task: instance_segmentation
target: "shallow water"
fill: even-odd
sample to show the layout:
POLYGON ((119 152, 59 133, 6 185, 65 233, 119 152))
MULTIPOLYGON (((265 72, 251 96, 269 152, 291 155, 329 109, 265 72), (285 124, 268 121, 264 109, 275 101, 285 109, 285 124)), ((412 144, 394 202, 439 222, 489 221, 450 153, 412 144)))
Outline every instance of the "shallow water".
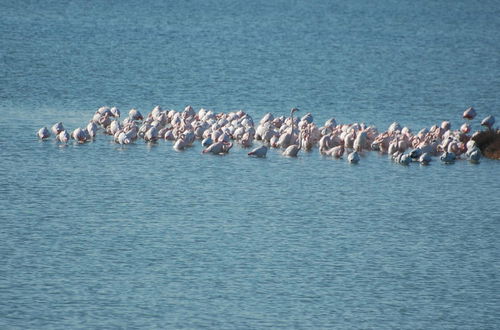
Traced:
POLYGON ((394 120, 415 130, 449 119, 458 128, 461 111, 473 104, 481 115, 492 114, 499 118, 500 61, 500 8, 493 2, 385 2, 381 5, 359 0, 340 5, 327 2, 277 1, 269 3, 191 1, 183 3, 141 1, 80 3, 55 1, 42 4, 5 2, 1 12, 0 139, 0 327, 5 328, 278 328, 496 328, 500 324, 499 235, 500 224, 499 163, 484 158, 478 166, 462 160, 446 166, 436 160, 429 166, 401 166, 376 153, 365 153, 355 166, 311 152, 292 160, 271 149, 266 159, 247 158, 245 149, 235 146, 227 156, 202 155, 199 143, 184 152, 175 152, 169 142, 120 147, 101 134, 92 144, 62 146, 52 141, 39 142, 35 136, 37 128, 61 121, 69 128, 81 126, 101 104, 116 105, 124 112, 134 106, 147 113, 155 104, 180 110, 187 104, 223 112, 242 108, 258 120, 263 113, 286 114, 293 105, 313 114, 318 124, 333 116, 340 122, 364 121, 384 129, 394 120))

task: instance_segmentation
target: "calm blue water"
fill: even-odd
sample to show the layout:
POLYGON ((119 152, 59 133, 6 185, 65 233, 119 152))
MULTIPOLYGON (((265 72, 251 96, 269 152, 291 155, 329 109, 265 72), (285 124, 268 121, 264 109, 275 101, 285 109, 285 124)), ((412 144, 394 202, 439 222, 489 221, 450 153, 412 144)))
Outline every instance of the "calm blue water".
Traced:
POLYGON ((248 159, 245 150, 235 146, 226 157, 202 155, 199 143, 185 152, 176 152, 168 142, 120 147, 101 134, 93 144, 61 146, 52 141, 38 142, 35 130, 61 120, 70 130, 85 123, 100 105, 116 105, 124 112, 134 106, 146 113, 155 105, 181 110, 186 104, 222 111, 244 109, 257 120, 268 111, 280 116, 294 105, 313 113, 318 124, 332 116, 341 122, 364 121, 384 129, 394 120, 415 130, 449 119, 458 128, 462 110, 473 104, 481 117, 492 114, 500 118, 500 5, 495 1, 352 1, 348 2, 318 1, 94 1, 4 1, 0 1, 0 327, 4 329, 79 328, 300 328, 491 329, 500 327, 500 162, 485 159, 477 166, 464 161, 448 166, 435 162, 429 167, 396 165, 376 153, 366 153, 358 166, 320 156, 317 151, 301 153, 297 159, 284 158, 273 149, 266 159, 248 159))

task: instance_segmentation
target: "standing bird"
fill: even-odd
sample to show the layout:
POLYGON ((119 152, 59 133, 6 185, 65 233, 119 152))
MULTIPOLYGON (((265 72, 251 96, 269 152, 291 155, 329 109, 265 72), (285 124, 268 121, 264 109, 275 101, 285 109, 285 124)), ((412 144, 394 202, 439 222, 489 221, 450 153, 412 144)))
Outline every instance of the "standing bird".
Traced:
POLYGON ((130 144, 131 142, 130 138, 129 138, 125 132, 122 132, 118 135, 117 142, 122 145, 125 144, 130 144))
POLYGON ((472 151, 467 153, 470 162, 475 163, 479 163, 481 157, 481 153, 479 149, 477 148, 473 149, 475 150, 470 150, 472 151))
POLYGON ((292 108, 290 111, 290 118, 291 124, 289 132, 285 132, 280 136, 278 140, 277 145, 282 148, 286 148, 294 144, 296 139, 294 135, 294 124, 293 114, 298 111, 300 110, 296 108, 292 108))
POLYGON ((204 153, 211 153, 217 155, 227 153, 232 148, 233 144, 231 143, 223 142, 219 141, 212 144, 201 152, 204 153))
POLYGON ((134 108, 129 111, 129 118, 133 120, 143 120, 144 118, 142 114, 136 109, 135 110, 134 108))
POLYGON ((402 154, 398 157, 397 162, 402 165, 409 165, 411 162, 411 158, 410 154, 408 154, 404 153, 406 154, 402 154))
POLYGON ((472 107, 470 107, 464 111, 463 116, 464 119, 472 120, 476 115, 476 112, 474 108, 472 107))
POLYGON ((354 151, 348 155, 348 159, 349 163, 356 164, 359 162, 360 158, 358 152, 354 151))
POLYGON ((410 157, 416 160, 419 159, 419 158, 423 153, 421 149, 417 147, 417 148, 414 149, 410 151, 409 156, 410 154, 410 157))
POLYGON ((43 127, 38 130, 37 135, 40 139, 45 139, 49 137, 50 137, 50 133, 47 127, 43 127))
POLYGON ((110 110, 111 116, 116 117, 120 117, 121 114, 119 109, 117 107, 114 107, 110 108, 110 110))
POLYGON ((70 138, 70 134, 65 130, 64 130, 60 132, 56 137, 57 140, 62 143, 66 143, 68 142, 70 138))
POLYGON ((210 136, 202 140, 201 144, 203 145, 201 146, 207 147, 214 143, 213 142, 212 138, 210 136))
POLYGON ((283 152, 282 154, 285 156, 292 157, 296 157, 301 148, 300 147, 299 145, 295 144, 288 146, 283 152))
POLYGON ((83 143, 86 142, 87 138, 85 131, 81 128, 80 127, 76 129, 71 133, 71 137, 79 143, 83 143))
POLYGON ((489 115, 481 121, 481 125, 484 126, 489 127, 487 128, 491 130, 495 122, 495 117, 491 115, 489 115))
POLYGON ((60 132, 64 131, 64 128, 62 122, 58 122, 51 127, 52 132, 56 137, 60 132))
POLYGON ((456 155, 453 152, 449 152, 445 151, 440 157, 441 161, 445 163, 445 164, 449 164, 453 163, 456 159, 456 155))
POLYGON ((337 158, 341 158, 344 153, 345 150, 343 145, 338 145, 340 146, 333 147, 333 148, 329 150, 329 153, 332 157, 337 158))
POLYGON ((146 132, 144 136, 144 140, 148 142, 156 142, 158 139, 158 131, 156 127, 150 127, 146 132))
POLYGON ((266 156, 268 149, 266 146, 262 146, 257 148, 256 148, 252 150, 252 151, 248 153, 248 156, 254 156, 259 158, 263 158, 266 157, 266 156))
POLYGON ((432 159, 429 153, 424 153, 420 156, 419 160, 420 164, 424 165, 428 165, 431 161, 432 159))
POLYGON ((469 124, 465 123, 460 127, 460 131, 464 134, 466 134, 470 132, 471 130, 471 128, 469 124))

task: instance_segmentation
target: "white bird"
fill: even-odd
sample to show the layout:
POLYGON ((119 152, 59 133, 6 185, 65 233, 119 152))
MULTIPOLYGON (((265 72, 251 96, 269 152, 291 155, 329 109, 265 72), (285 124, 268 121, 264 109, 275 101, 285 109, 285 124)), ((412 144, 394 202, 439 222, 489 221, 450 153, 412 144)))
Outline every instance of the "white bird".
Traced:
POLYGON ((111 109, 110 107, 110 112, 113 117, 120 117, 121 114, 119 109, 116 107, 112 107, 111 109))
POLYGON ((266 113, 262 118, 259 123, 260 124, 262 125, 263 124, 266 122, 270 122, 274 120, 274 116, 270 113, 266 113))
POLYGON ((472 140, 469 140, 466 144, 467 151, 474 148, 475 147, 477 147, 477 145, 476 141, 471 139, 472 140))
POLYGON ((455 153, 451 152, 449 152, 445 151, 440 157, 441 161, 447 164, 453 163, 456 159, 456 157, 455 153))
POLYGON ((64 127, 62 123, 63 122, 58 122, 51 127, 52 132, 56 137, 60 132, 64 131, 64 127))
POLYGON ((471 128, 469 124, 468 123, 465 123, 460 127, 460 131, 464 134, 466 134, 470 132, 471 128))
POLYGON ((411 158, 415 159, 415 160, 419 159, 419 158, 423 153, 421 149, 420 148, 416 148, 412 150, 411 150, 409 154, 411 158))
POLYGON ((131 109, 129 112, 129 118, 131 118, 133 120, 143 120, 144 118, 140 112, 136 109, 131 109))
POLYGON ((481 121, 481 125, 484 126, 489 127, 487 128, 491 129, 495 122, 495 117, 491 115, 489 115, 481 121))
POLYGON ((266 156, 268 149, 266 146, 263 146, 256 148, 252 150, 252 151, 248 153, 249 156, 253 156, 261 158, 266 157, 266 156))
POLYGON ((298 153, 300 150, 300 146, 296 144, 294 144, 289 146, 283 151, 282 155, 290 157, 296 157, 298 153))
POLYGON ((334 147, 329 150, 328 149, 328 154, 335 158, 340 158, 343 156, 345 149, 343 145, 339 145, 339 146, 334 147))
POLYGON ((213 142, 212 138, 210 136, 202 140, 201 145, 202 143, 202 146, 206 147, 210 146, 213 142))
POLYGON ((472 107, 470 107, 464 111, 463 116, 464 119, 472 120, 476 115, 476 112, 474 108, 472 107))
POLYGON ((202 153, 206 153, 219 154, 227 153, 231 148, 232 147, 232 143, 219 142, 215 142, 205 149, 202 153))
POLYGON ((67 143, 69 141, 70 137, 69 133, 65 130, 62 130, 56 137, 56 139, 62 143, 67 143))
POLYGON ((450 130, 451 128, 451 123, 448 121, 444 121, 442 122, 440 127, 445 131, 450 130))
POLYGON ((165 132, 164 139, 168 141, 172 141, 175 140, 175 137, 172 130, 170 129, 165 132))
POLYGON ((391 134, 396 132, 397 131, 401 131, 402 128, 401 127, 399 123, 395 122, 394 122, 389 126, 388 130, 388 134, 389 133, 391 134))
POLYGON ((429 153, 423 153, 419 158, 419 160, 420 164, 424 165, 428 165, 432 159, 429 153))
POLYGON ((479 162, 481 158, 481 151, 477 148, 467 153, 469 160, 470 161, 474 163, 479 163, 479 162))
POLYGON ((80 127, 76 129, 71 133, 71 137, 79 143, 83 143, 85 142, 87 138, 87 136, 86 132, 80 127))
POLYGON ((97 126, 94 122, 90 121, 86 128, 88 132, 91 137, 92 138, 96 136, 97 131, 98 127, 97 126))
POLYGON ((131 142, 130 138, 129 138, 125 132, 120 132, 118 136, 117 142, 122 145, 125 144, 130 144, 131 142))
POLYGON ((313 121, 313 117, 311 113, 309 112, 305 114, 301 119, 301 121, 306 121, 308 123, 312 123, 313 121))
POLYGON ((106 131, 108 134, 113 135, 117 132, 122 129, 122 126, 119 121, 115 120, 113 120, 107 128, 106 131))
POLYGON ((250 147, 252 145, 253 137, 251 134, 247 133, 245 133, 242 137, 240 141, 240 142, 243 147, 250 147))
POLYGON ((182 136, 174 142, 173 148, 177 150, 183 150, 188 144, 184 135, 180 135, 182 136))
POLYGON ((366 132, 362 131, 356 137, 353 143, 353 147, 355 151, 361 152, 363 148, 366 148, 367 134, 366 132))
POLYGON ((47 127, 43 127, 38 130, 37 135, 40 139, 45 139, 49 137, 50 137, 50 133, 47 127))
POLYGON ((349 163, 351 163, 355 164, 359 162, 360 158, 358 152, 354 151, 349 154, 347 160, 348 158, 349 163))
POLYGON ((332 119, 327 120, 324 125, 324 126, 329 128, 332 129, 336 127, 337 125, 335 118, 330 118, 332 119))
POLYGON ((409 154, 401 154, 401 155, 398 159, 398 163, 402 165, 409 165, 411 162, 411 158, 409 154))
POLYGON ((145 133, 144 138, 144 140, 150 142, 154 142, 158 140, 158 131, 156 127, 152 127, 145 133))
POLYGON ((110 108, 107 106, 103 106, 101 107, 97 110, 97 113, 101 114, 99 115, 111 115, 110 108))

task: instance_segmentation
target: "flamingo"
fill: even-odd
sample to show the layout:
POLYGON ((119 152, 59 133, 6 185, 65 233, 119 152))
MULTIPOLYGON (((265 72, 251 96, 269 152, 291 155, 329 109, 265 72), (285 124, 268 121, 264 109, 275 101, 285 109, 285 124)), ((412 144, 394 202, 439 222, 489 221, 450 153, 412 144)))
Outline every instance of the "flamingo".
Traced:
POLYGON ((106 112, 105 114, 101 114, 97 119, 97 123, 103 127, 106 128, 110 125, 112 121, 108 113, 106 112))
POLYGON ((327 155, 328 154, 335 158, 340 158, 343 156, 345 149, 343 145, 340 145, 336 146, 327 151, 327 155))
POLYGON ((212 138, 210 136, 202 140, 201 145, 202 143, 202 146, 206 147, 210 146, 213 142, 212 138))
POLYGON ((402 129, 399 123, 398 122, 394 122, 389 126, 388 131, 388 133, 392 135, 393 134, 398 131, 402 131, 400 130, 402 129))
POLYGON ((402 165, 409 165, 411 162, 411 156, 409 154, 403 153, 405 154, 400 154, 398 158, 397 157, 397 162, 402 165))
POLYGON ((248 133, 245 133, 241 139, 240 141, 243 147, 250 147, 252 145, 253 137, 253 136, 248 133))
POLYGON ((460 131, 464 134, 466 134, 470 132, 471 128, 469 124, 465 123, 460 127, 460 131))
POLYGON ((495 117, 491 115, 489 115, 481 121, 481 125, 486 127, 490 130, 491 130, 495 122, 495 117))
POLYGON ((290 120, 291 124, 289 132, 284 133, 280 136, 278 140, 277 145, 282 148, 286 148, 293 144, 294 144, 295 140, 294 133, 294 126, 295 122, 293 117, 294 113, 299 111, 299 109, 294 107, 290 111, 290 120))
POLYGON ((40 139, 46 139, 50 137, 50 133, 47 127, 43 127, 38 130, 37 135, 40 139))
POLYGON ((467 155, 470 162, 475 163, 479 163, 481 156, 481 151, 477 148, 474 149, 470 151, 472 152, 468 152, 467 155))
MULTIPOLYGON (((313 122, 313 117, 311 113, 309 111, 308 113, 304 115, 301 119, 301 121, 304 121, 310 124, 313 122)), ((298 109, 294 108, 295 109, 298 111, 298 109)))
MULTIPOLYGON (((439 126, 435 125, 428 130, 424 128, 414 135, 409 127, 403 127, 394 121, 385 132, 379 133, 376 128, 363 123, 339 124, 333 118, 327 121, 324 126, 319 128, 313 121, 313 117, 311 113, 295 118, 296 107, 291 109, 289 117, 281 116, 276 118, 270 113, 265 114, 256 128, 251 116, 241 110, 224 113, 215 113, 210 110, 201 109, 197 114, 190 105, 182 111, 163 110, 157 105, 145 118, 137 109, 131 109, 123 122, 119 121, 120 113, 117 107, 102 106, 97 110, 85 128, 78 128, 69 135, 60 121, 49 128, 43 127, 36 134, 41 139, 45 139, 54 134, 58 142, 66 142, 70 137, 81 143, 92 140, 96 135, 99 125, 104 128, 104 133, 113 135, 114 141, 121 144, 132 143, 139 136, 148 141, 155 141, 159 138, 175 141, 174 148, 184 148, 192 145, 197 138, 206 149, 202 152, 220 154, 226 153, 232 148, 234 140, 244 147, 250 146, 254 139, 261 140, 265 144, 248 153, 249 156, 265 157, 269 147, 280 147, 284 149, 283 155, 295 157, 300 150, 307 150, 318 145, 321 154, 342 157, 345 147, 357 152, 370 148, 384 153, 389 152, 393 160, 401 164, 408 164, 414 159, 425 165, 431 160, 430 155, 437 156, 437 152, 443 152, 440 158, 447 164, 464 153, 471 162, 478 162, 481 156, 481 152, 473 140, 480 132, 473 133, 472 137, 468 135, 471 131, 471 124, 467 122, 463 123, 458 130, 451 130, 450 121, 443 121, 439 126), (142 126, 138 127, 136 121, 142 121, 142 126), (412 148, 410 152, 404 154, 408 148, 412 148)), ((495 118, 491 115, 482 120, 481 124, 490 130, 494 128, 495 118)), ((470 120, 477 116, 475 111, 471 106, 463 114, 463 118, 470 120)), ((359 154, 353 152, 348 156, 349 162, 359 162, 359 154)))
POLYGON ((129 111, 129 118, 131 118, 133 120, 142 120, 144 119, 143 115, 136 109, 134 108, 129 111))
POLYGON ((300 146, 296 144, 292 144, 285 149, 282 154, 284 156, 292 157, 296 157, 301 148, 300 147, 300 146))
POLYGON ((150 142, 156 142, 158 139, 158 131, 156 127, 152 127, 148 129, 144 136, 144 140, 150 142))
POLYGON ((267 147, 263 145, 263 146, 253 149, 252 151, 248 153, 248 156, 254 156, 259 158, 263 158, 266 157, 266 156, 268 149, 267 147))
POLYGON ((96 136, 97 128, 98 128, 96 124, 94 122, 90 121, 87 126, 86 128, 88 132, 92 139, 93 138, 96 136))
POLYGON ((173 135, 173 131, 170 129, 166 131, 164 136, 163 138, 167 141, 173 141, 175 140, 175 136, 173 135))
POLYGON ((67 143, 69 141, 70 137, 69 133, 65 130, 62 130, 56 137, 56 139, 62 143, 67 143))
POLYGON ((217 154, 215 155, 226 153, 231 149, 232 145, 232 143, 228 143, 219 141, 212 144, 204 150, 203 149, 202 153, 208 153, 217 154))
POLYGON ((453 163, 456 159, 456 155, 453 152, 449 152, 445 151, 440 157, 441 161, 445 163, 445 164, 449 164, 453 163))
POLYGON ((120 132, 118 136, 117 142, 122 145, 125 144, 129 144, 131 143, 131 139, 129 138, 125 132, 120 132))
POLYGON ((64 127, 62 123, 63 122, 58 122, 51 127, 52 132, 56 137, 60 132, 64 131, 64 127))
POLYGON ((266 113, 262 118, 259 123, 261 125, 262 125, 267 122, 272 122, 274 120, 274 116, 270 113, 266 113))
POLYGON ((353 151, 348 155, 348 159, 347 157, 349 163, 356 164, 359 162, 360 158, 360 157, 357 151, 353 151))
POLYGON ((355 151, 361 152, 363 148, 367 147, 366 146, 367 140, 367 133, 363 131, 362 130, 356 137, 353 143, 353 147, 355 151))
POLYGON ((464 111, 463 116, 464 119, 472 120, 476 116, 476 112, 474 108, 473 107, 469 107, 464 111))
POLYGON ((411 150, 409 154, 411 158, 415 159, 419 159, 419 157, 423 154, 422 149, 421 149, 417 147, 418 148, 416 148, 412 150, 411 150))
POLYGON ((445 131, 446 131, 450 130, 451 126, 451 123, 448 121, 444 121, 442 122, 440 127, 445 131))
POLYGON ((79 127, 72 132, 71 137, 79 143, 83 143, 86 142, 87 138, 87 134, 86 133, 83 129, 79 127))
POLYGON ((110 108, 110 110, 111 116, 116 117, 120 117, 121 114, 119 109, 117 107, 114 107, 110 108))
POLYGON ((419 158, 419 160, 420 164, 424 165, 428 165, 432 159, 429 153, 423 153, 419 158))
POLYGON ((188 144, 185 135, 181 135, 181 137, 175 141, 173 148, 177 150, 183 150, 188 144))

